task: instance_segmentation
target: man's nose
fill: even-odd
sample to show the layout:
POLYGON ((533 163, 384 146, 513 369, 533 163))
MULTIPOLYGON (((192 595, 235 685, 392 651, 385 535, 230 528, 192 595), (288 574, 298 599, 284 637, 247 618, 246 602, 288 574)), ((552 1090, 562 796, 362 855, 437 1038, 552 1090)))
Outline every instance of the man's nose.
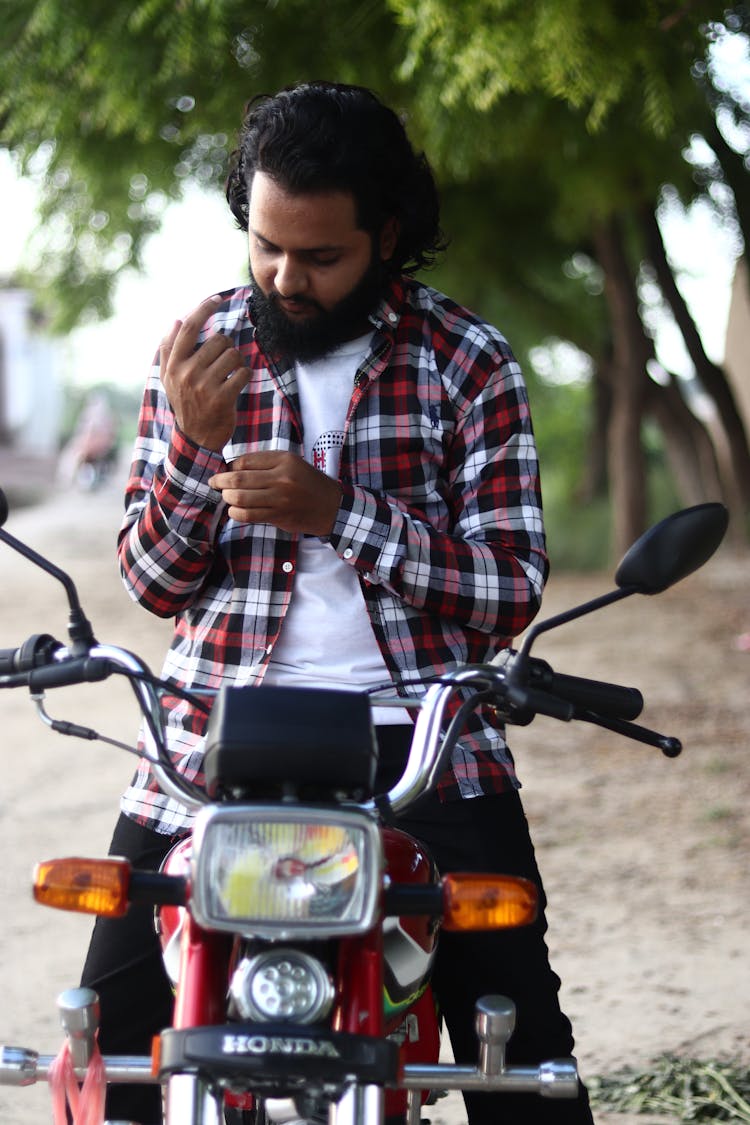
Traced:
POLYGON ((285 255, 280 260, 274 281, 277 292, 284 298, 289 298, 305 292, 307 288, 307 278, 306 273, 302 265, 290 255, 285 255))

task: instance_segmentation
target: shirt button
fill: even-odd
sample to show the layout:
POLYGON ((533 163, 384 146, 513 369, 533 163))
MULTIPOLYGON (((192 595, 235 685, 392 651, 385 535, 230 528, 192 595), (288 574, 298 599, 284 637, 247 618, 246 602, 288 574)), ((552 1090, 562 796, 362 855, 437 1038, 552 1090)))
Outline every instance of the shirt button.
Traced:
POLYGON ((391 323, 395 323, 396 322, 398 318, 396 312, 392 312, 388 314, 388 319, 391 323))
POLYGON ((267 656, 271 654, 273 650, 273 644, 268 644, 265 651, 266 651, 267 656))
POLYGON ((343 558, 348 559, 352 558, 354 553, 351 548, 346 548, 343 553, 343 558))
POLYGON ((294 570, 293 563, 289 561, 285 561, 282 565, 282 570, 286 573, 290 573, 294 570))

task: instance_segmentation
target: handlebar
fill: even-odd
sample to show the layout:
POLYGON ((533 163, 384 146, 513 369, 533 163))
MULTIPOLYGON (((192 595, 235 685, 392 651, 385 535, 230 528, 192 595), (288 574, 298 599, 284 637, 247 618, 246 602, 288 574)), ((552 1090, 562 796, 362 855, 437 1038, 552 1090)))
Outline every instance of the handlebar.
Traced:
MULTIPOLYGON (((411 748, 403 774, 382 800, 394 815, 402 812, 433 788, 446 766, 461 729, 455 718, 446 726, 445 719, 449 704, 458 694, 470 697, 459 709, 459 716, 483 703, 496 708, 506 723, 524 724, 540 713, 566 722, 574 718, 597 724, 638 741, 657 746, 670 758, 681 752, 679 742, 630 722, 642 712, 643 698, 637 689, 555 672, 546 661, 530 658, 524 684, 515 682, 513 672, 515 653, 508 651, 504 662, 460 667, 429 686, 422 698, 409 698, 409 705, 419 708, 411 748)), ((0 688, 26 686, 39 697, 45 689, 102 680, 116 672, 129 678, 143 717, 143 750, 163 791, 194 812, 210 799, 176 772, 167 753, 160 690, 166 687, 135 654, 113 646, 94 644, 84 656, 74 653, 48 635, 34 635, 18 649, 0 649, 0 688)), ((100 737, 93 731, 56 721, 49 724, 58 731, 83 737, 100 737)))
MULTIPOLYGON (((209 798, 199 799, 196 789, 184 781, 171 769, 163 738, 163 722, 158 687, 146 664, 132 653, 114 646, 94 644, 86 656, 74 656, 65 646, 51 638, 34 636, 17 649, 4 649, 0 655, 4 662, 0 667, 0 688, 28 687, 32 693, 43 693, 44 689, 100 681, 119 671, 129 679, 136 695, 144 722, 144 755, 151 763, 159 785, 165 793, 192 810, 198 810, 209 798), (33 660, 20 658, 23 652, 36 654, 33 660), (2 674, 9 666, 13 671, 2 674), (15 670, 22 666, 26 668, 22 671, 15 670)), ((79 737, 97 737, 95 733, 72 724, 52 722, 52 727, 62 733, 69 733, 79 737)))

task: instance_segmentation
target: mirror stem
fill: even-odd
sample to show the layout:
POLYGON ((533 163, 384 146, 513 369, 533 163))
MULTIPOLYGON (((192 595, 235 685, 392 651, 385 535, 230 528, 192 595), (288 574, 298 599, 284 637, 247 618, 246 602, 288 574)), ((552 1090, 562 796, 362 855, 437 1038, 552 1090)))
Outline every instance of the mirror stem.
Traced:
POLYGON ((87 652, 90 646, 96 643, 92 628, 81 608, 76 588, 71 578, 63 571, 3 528, 0 528, 0 540, 7 544, 28 560, 61 582, 66 592, 70 611, 69 615, 68 632, 72 642, 73 653, 87 652))
POLYGON ((574 608, 549 618, 533 626, 527 631, 509 672, 509 682, 514 685, 520 685, 524 680, 526 675, 529 653, 533 643, 539 635, 551 629, 572 621, 639 592, 636 586, 628 586, 619 588, 574 608))

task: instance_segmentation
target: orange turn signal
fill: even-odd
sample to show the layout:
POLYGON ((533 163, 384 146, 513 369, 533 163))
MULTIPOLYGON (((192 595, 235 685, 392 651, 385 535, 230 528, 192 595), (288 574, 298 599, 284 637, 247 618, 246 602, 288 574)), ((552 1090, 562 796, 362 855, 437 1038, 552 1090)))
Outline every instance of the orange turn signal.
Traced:
POLYGON ((443 891, 443 927, 450 931, 504 929, 528 925, 536 919, 538 910, 538 893, 535 884, 524 878, 504 875, 465 873, 453 873, 443 877, 441 883, 443 891))
POLYGON ((42 862, 36 865, 34 872, 33 896, 40 904, 63 910, 113 917, 122 915, 127 911, 131 868, 130 863, 123 859, 92 859, 70 857, 42 862))
POLYGON ((154 1078, 158 1078, 161 1066, 161 1038, 159 1034, 152 1038, 151 1059, 151 1073, 154 1078))

